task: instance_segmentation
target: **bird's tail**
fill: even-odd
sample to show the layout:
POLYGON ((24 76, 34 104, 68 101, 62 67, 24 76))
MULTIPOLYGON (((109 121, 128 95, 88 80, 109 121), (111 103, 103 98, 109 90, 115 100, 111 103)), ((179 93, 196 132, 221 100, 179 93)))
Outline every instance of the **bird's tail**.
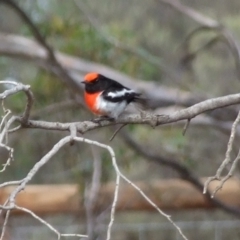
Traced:
POLYGON ((139 94, 138 92, 134 98, 133 102, 137 103, 138 104, 145 109, 148 108, 149 103, 149 99, 148 99, 145 97, 141 96, 140 92, 139 94))

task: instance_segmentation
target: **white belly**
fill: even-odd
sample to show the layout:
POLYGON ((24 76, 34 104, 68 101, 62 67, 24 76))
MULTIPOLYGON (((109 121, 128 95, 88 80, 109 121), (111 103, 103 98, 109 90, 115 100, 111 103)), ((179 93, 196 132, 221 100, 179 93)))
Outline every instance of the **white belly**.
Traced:
POLYGON ((127 103, 126 101, 114 103, 115 102, 110 102, 102 99, 101 95, 100 94, 98 101, 97 108, 100 112, 104 112, 106 115, 107 116, 115 119, 119 117, 119 115, 123 112, 127 105, 127 103))

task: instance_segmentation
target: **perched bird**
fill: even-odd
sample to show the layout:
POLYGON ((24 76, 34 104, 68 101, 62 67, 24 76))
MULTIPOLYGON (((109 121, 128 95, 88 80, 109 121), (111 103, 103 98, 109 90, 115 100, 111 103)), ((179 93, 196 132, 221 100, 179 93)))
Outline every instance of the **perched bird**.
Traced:
POLYGON ((125 109, 128 104, 132 102, 141 102, 140 94, 124 86, 118 82, 104 76, 100 74, 92 72, 94 73, 89 73, 85 75, 83 83, 85 84, 85 89, 84 96, 86 104, 91 111, 95 114, 100 116, 100 119, 116 120, 119 116, 125 109))

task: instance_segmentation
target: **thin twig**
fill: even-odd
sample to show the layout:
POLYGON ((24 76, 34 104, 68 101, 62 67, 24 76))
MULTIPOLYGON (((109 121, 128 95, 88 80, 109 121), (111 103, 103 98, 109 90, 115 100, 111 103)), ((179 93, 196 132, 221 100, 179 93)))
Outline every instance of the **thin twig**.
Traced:
POLYGON ((180 0, 159 0, 159 2, 161 2, 170 6, 174 9, 182 13, 198 23, 202 25, 203 26, 199 28, 191 34, 189 36, 187 39, 190 40, 192 36, 199 32, 203 30, 212 31, 217 33, 219 37, 224 39, 227 45, 230 49, 233 55, 235 61, 237 76, 239 80, 240 78, 240 47, 233 35, 228 29, 219 22, 213 19, 206 16, 192 8, 184 5, 185 4, 182 4, 180 0))
MULTIPOLYGON (((116 179, 114 195, 113 203, 111 208, 110 221, 108 225, 107 234, 107 240, 110 240, 111 236, 111 232, 112 226, 114 222, 115 211, 118 198, 119 191, 120 177, 119 173, 117 171, 116 173, 116 179)), ((103 144, 96 141, 90 140, 85 138, 75 137, 74 139, 75 141, 84 142, 93 145, 95 145, 102 148, 107 149, 110 154, 114 168, 115 168, 116 163, 116 159, 114 150, 108 145, 103 144)))
POLYGON ((109 140, 110 141, 112 141, 120 130, 128 124, 122 124, 119 128, 115 130, 115 131, 109 140))
POLYGON ((27 98, 27 102, 25 108, 22 118, 22 124, 24 124, 28 121, 33 104, 34 100, 33 94, 31 90, 29 85, 24 85, 24 84, 12 81, 2 80, 1 82, 0 80, 0 84, 10 84, 16 86, 12 88, 4 91, 4 92, 0 94, 0 99, 4 100, 5 98, 18 92, 23 91, 25 94, 27 98))
MULTIPOLYGON (((187 46, 186 45, 185 49, 187 52, 181 59, 180 61, 183 65, 184 64, 188 63, 192 61, 202 52, 206 50, 207 50, 213 46, 219 41, 222 39, 218 36, 216 37, 214 37, 200 47, 196 50, 191 52, 188 52, 189 51, 189 47, 187 46)), ((184 44, 187 45, 187 43, 184 44)))
MULTIPOLYGON (((179 174, 181 178, 187 181, 193 185, 198 191, 202 192, 204 187, 204 186, 199 178, 194 174, 192 170, 180 163, 179 159, 175 159, 169 158, 164 155, 154 154, 154 151, 150 149, 146 149, 143 145, 141 145, 134 140, 133 139, 130 135, 125 132, 127 131, 121 131, 120 136, 124 139, 128 146, 132 148, 136 153, 141 155, 142 156, 148 161, 152 161, 163 166, 169 167, 169 168, 174 170, 179 174)), ((205 195, 206 197, 210 202, 210 203, 235 216, 240 216, 240 210, 239 208, 228 205, 221 201, 216 198, 211 198, 211 195, 208 189, 205 195)))
POLYGON ((183 133, 182 133, 184 137, 189 126, 191 119, 187 119, 187 121, 183 129, 183 133))
POLYGON ((180 0, 158 0, 158 1, 168 5, 187 16, 194 20, 202 25, 206 26, 210 28, 220 28, 222 25, 217 21, 206 16, 205 16, 194 9, 189 7, 182 4, 180 0))
MULTIPOLYGON (((120 176, 118 172, 116 172, 116 179, 115 186, 114 197, 111 209, 110 220, 109 224, 108 225, 107 232, 107 236, 106 240, 110 240, 111 238, 111 232, 112 226, 114 222, 116 207, 117 202, 119 193, 120 180, 120 176)), ((115 158, 112 158, 112 162, 114 167, 115 167, 116 162, 115 158)))
POLYGON ((2 131, 2 128, 5 123, 6 125, 6 121, 9 116, 11 113, 12 112, 8 109, 3 111, 5 112, 5 114, 2 118, 2 120, 0 126, 0 131, 2 131))
POLYGON ((5 187, 11 185, 18 185, 23 181, 21 180, 15 180, 17 181, 13 181, 5 182, 1 184, 0 183, 0 188, 5 187))
POLYGON ((0 143, 0 147, 5 148, 8 152, 8 157, 7 161, 3 164, 3 167, 0 171, 0 173, 5 171, 7 167, 7 166, 11 165, 10 164, 14 159, 13 155, 14 151, 14 149, 10 147, 7 146, 7 145, 0 143))
POLYGON ((12 116, 5 124, 5 125, 1 131, 0 134, 0 147, 5 148, 8 152, 8 158, 4 164, 3 163, 3 167, 0 171, 0 173, 6 170, 7 166, 11 165, 10 164, 14 159, 13 152, 14 154, 14 149, 8 146, 7 147, 7 142, 8 130, 12 124, 16 121, 17 118, 14 116, 12 116), (5 141, 3 140, 6 139, 5 141))
POLYGON ((118 167, 113 149, 108 145, 103 144, 98 142, 87 139, 76 137, 75 140, 77 141, 81 141, 98 146, 104 148, 108 150, 110 154, 112 159, 112 163, 116 173, 117 174, 116 181, 115 189, 114 198, 111 210, 111 219, 109 225, 108 224, 107 240, 110 240, 111 236, 111 228, 114 221, 114 215, 117 201, 118 197, 119 187, 120 181, 120 177, 122 178, 132 186, 143 196, 145 200, 157 210, 162 216, 166 217, 169 222, 176 228, 179 233, 183 238, 183 239, 188 240, 179 227, 172 221, 171 216, 170 216, 166 214, 150 199, 147 196, 142 190, 131 181, 123 174, 121 172, 118 167))
POLYGON ((88 236, 87 235, 79 234, 63 234, 61 233, 51 225, 43 219, 41 218, 33 212, 30 210, 26 208, 18 206, 19 205, 15 205, 15 209, 23 211, 29 214, 34 218, 40 222, 44 225, 46 226, 59 237, 57 238, 60 239, 62 237, 75 237, 84 238, 88 238, 88 236))
MULTIPOLYGON (((62 235, 55 229, 53 227, 31 211, 25 208, 20 207, 15 204, 15 200, 18 193, 25 188, 25 187, 28 183, 37 173, 41 168, 43 166, 60 150, 63 146, 72 141, 73 136, 67 136, 54 145, 52 149, 38 162, 37 162, 29 172, 25 178, 19 182, 19 186, 14 189, 7 200, 5 202, 0 208, 3 209, 7 210, 18 209, 27 212, 33 216, 35 218, 47 226, 58 235, 58 239, 60 239, 62 235)), ((69 234, 64 234, 65 238, 67 236, 88 237, 85 235, 77 234, 73 234, 67 235, 69 234)), ((5 218, 6 223, 7 225, 7 221, 5 218)), ((14 184, 16 183, 15 181, 14 184)))
POLYGON ((222 188, 224 184, 228 179, 232 177, 233 173, 235 170, 240 159, 240 149, 238 153, 238 154, 234 161, 233 162, 229 171, 227 175, 222 179, 221 179, 220 183, 213 192, 212 194, 212 198, 214 197, 217 192, 221 189, 222 189, 222 188))
POLYGON ((114 163, 113 165, 115 169, 115 170, 121 177, 122 178, 129 184, 139 192, 148 203, 152 206, 163 216, 174 226, 182 237, 183 239, 188 240, 186 236, 183 233, 180 227, 172 220, 170 215, 168 215, 161 210, 144 192, 135 184, 131 181, 120 171, 116 162, 114 158, 114 163))
POLYGON ((9 209, 6 213, 6 214, 2 228, 1 233, 0 240, 3 240, 5 234, 6 228, 9 218, 10 214, 10 210, 9 209))
POLYGON ((89 239, 94 239, 94 231, 95 221, 93 209, 95 203, 97 199, 100 186, 101 182, 102 166, 102 160, 96 146, 91 145, 90 144, 93 157, 93 171, 91 185, 89 190, 87 189, 85 196, 85 202, 84 200, 86 210, 87 222, 87 226, 89 239))
POLYGON ((57 152, 65 145, 71 141, 72 141, 72 137, 70 136, 66 136, 68 137, 63 138, 57 143, 53 146, 53 147, 41 160, 37 162, 29 172, 26 177, 22 180, 21 184, 10 194, 9 199, 9 204, 10 208, 13 204, 14 206, 16 196, 20 191, 24 189, 26 185, 36 174, 57 152))
MULTIPOLYGON (((239 125, 240 119, 240 110, 238 114, 238 115, 232 126, 231 132, 229 140, 227 147, 227 151, 226 152, 224 161, 222 162, 215 175, 211 177, 208 178, 204 185, 204 188, 203 193, 205 194, 208 187, 210 183, 211 182, 215 180, 219 180, 221 179, 221 175, 223 171, 226 167, 231 161, 231 154, 235 137, 237 128, 238 123, 239 125)), ((214 196, 218 190, 220 190, 225 182, 231 177, 236 167, 236 165, 239 159, 239 153, 232 165, 230 170, 226 176, 221 180, 219 185, 215 190, 212 195, 213 198, 214 196)))
POLYGON ((8 130, 15 121, 17 121, 18 117, 14 116, 12 116, 7 122, 4 127, 0 134, 0 143, 4 144, 3 141, 4 143, 4 139, 8 133, 8 130))

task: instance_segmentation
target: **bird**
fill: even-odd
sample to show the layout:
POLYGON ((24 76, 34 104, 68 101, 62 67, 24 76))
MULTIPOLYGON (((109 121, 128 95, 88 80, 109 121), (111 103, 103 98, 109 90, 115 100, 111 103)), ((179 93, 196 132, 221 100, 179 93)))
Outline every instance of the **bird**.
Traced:
POLYGON ((119 118, 119 117, 124 111, 128 104, 132 102, 142 102, 141 94, 131 89, 124 86, 118 82, 103 75, 95 72, 90 72, 85 75, 82 82, 85 86, 84 95, 84 99, 86 104, 90 111, 96 115, 101 116, 95 121, 102 120, 115 120, 119 118))

